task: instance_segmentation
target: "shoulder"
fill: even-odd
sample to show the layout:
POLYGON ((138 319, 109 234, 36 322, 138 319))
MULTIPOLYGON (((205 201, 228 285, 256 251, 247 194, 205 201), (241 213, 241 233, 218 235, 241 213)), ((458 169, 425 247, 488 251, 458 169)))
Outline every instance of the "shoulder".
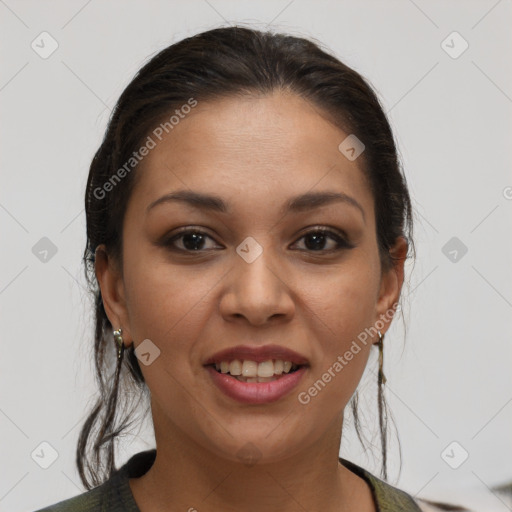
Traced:
POLYGON ((417 501, 410 494, 384 481, 379 479, 373 475, 370 475, 373 479, 376 497, 381 511, 384 512, 421 512, 421 509, 417 501))
POLYGON ((59 502, 38 510, 34 512, 120 512, 136 510, 131 501, 131 492, 129 488, 127 472, 127 465, 111 474, 110 478, 100 485, 92 489, 74 497, 59 502))
POLYGON ((379 496, 378 502, 382 512, 394 512, 398 511, 411 512, 440 512, 449 510, 463 512, 472 512, 468 509, 459 505, 427 500, 414 497, 407 493, 378 478, 373 475, 369 474, 369 477, 373 480, 377 495, 379 496))
POLYGON ((34 512, 139 512, 129 485, 129 478, 140 476, 146 472, 154 461, 156 454, 156 450, 152 449, 133 455, 123 466, 112 473, 109 479, 102 484, 77 496, 64 500, 47 507, 40 509, 34 512))
POLYGON ((343 465, 366 481, 370 487, 379 512, 423 512, 414 498, 404 491, 380 479, 365 469, 352 462, 340 457, 339 460, 343 465))
POLYGON ((90 512, 102 510, 108 492, 107 485, 104 484, 77 496, 70 498, 36 511, 34 512, 90 512))

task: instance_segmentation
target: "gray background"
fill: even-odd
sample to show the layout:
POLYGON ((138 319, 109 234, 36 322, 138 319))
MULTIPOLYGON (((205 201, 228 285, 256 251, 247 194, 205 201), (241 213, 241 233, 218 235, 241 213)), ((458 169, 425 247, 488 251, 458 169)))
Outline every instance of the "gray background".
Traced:
MULTIPOLYGON (((377 90, 395 130, 416 211, 418 258, 405 293, 407 337, 399 320, 385 339, 386 394, 398 427, 403 455, 402 472, 398 478, 398 447, 394 436, 390 449, 390 481, 416 496, 451 500, 500 512, 512 509, 487 489, 512 479, 511 267, 512 181, 510 147, 512 128, 511 1, 302 1, 98 1, 0 1, 1 59, 0 81, 1 149, 0 217, 2 236, 0 288, 1 327, 0 388, 0 510, 29 511, 83 492, 74 464, 76 438, 95 390, 92 374, 92 318, 82 276, 81 257, 85 239, 83 197, 89 162, 102 137, 111 108, 135 72, 151 54, 184 37, 228 23, 241 23, 316 38, 371 81, 377 90), (31 453, 52 453, 42 442, 49 443, 59 456, 46 470, 33 460, 31 453), (59 44, 57 50, 45 60, 31 48, 32 42, 50 50, 51 42, 45 31, 59 44), (470 457, 455 470, 441 454, 455 440, 459 444, 449 453, 452 466, 466 450, 470 457), (58 250, 43 257, 39 240, 46 236, 58 250)), ((375 456, 361 449, 348 422, 340 454, 378 474, 380 461, 373 386, 377 358, 373 354, 360 388, 375 456)), ((135 452, 154 446, 151 431, 147 424, 120 445, 120 464, 135 452)))

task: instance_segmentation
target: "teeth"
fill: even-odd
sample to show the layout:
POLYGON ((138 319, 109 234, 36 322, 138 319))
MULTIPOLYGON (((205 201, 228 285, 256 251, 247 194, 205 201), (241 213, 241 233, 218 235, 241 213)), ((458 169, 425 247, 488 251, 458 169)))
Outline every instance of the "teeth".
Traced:
POLYGON ((262 362, 258 364, 257 373, 258 377, 272 377, 274 374, 274 364, 272 360, 267 360, 269 361, 262 362))
POLYGON ((244 360, 243 362, 242 369, 242 375, 245 377, 249 377, 249 378, 258 376, 257 375, 257 371, 258 363, 257 363, 253 361, 244 360))
POLYGON ((288 373, 293 369, 298 367, 290 361, 276 360, 275 361, 270 359, 266 361, 258 363, 250 360, 240 360, 236 359, 230 362, 224 361, 215 364, 216 370, 222 373, 228 373, 233 376, 244 382, 265 382, 273 380, 273 377, 288 373))
POLYGON ((281 360, 276 360, 274 363, 274 374, 279 375, 280 375, 283 373, 284 367, 284 362, 281 360))
POLYGON ((237 376, 242 375, 242 362, 238 360, 235 360, 230 363, 229 368, 229 373, 233 376, 237 376))
POLYGON ((260 382, 269 382, 274 380, 276 379, 272 376, 273 377, 262 377, 258 376, 257 381, 260 382))
POLYGON ((248 378, 241 376, 236 376, 235 378, 240 381, 243 382, 256 382, 260 383, 265 382, 270 382, 275 380, 279 377, 275 376, 271 377, 254 377, 248 378))

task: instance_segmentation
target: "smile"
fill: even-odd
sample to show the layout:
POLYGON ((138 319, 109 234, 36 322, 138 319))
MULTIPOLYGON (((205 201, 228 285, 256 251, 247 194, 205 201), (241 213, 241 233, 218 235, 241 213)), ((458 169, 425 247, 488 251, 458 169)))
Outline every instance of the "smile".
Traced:
POLYGON ((240 403, 249 404, 266 404, 278 401, 288 395, 299 383, 308 369, 307 365, 293 365, 287 364, 288 372, 284 371, 284 361, 272 361, 272 376, 259 377, 259 371, 260 365, 266 363, 262 368, 263 374, 270 375, 270 363, 265 362, 257 364, 253 361, 233 361, 229 363, 229 370, 234 362, 234 372, 244 371, 244 365, 248 374, 252 374, 254 376, 242 375, 232 375, 229 371, 224 373, 214 364, 205 367, 209 374, 215 387, 226 396, 240 403), (275 372, 280 370, 282 362, 283 369, 280 374, 275 372))

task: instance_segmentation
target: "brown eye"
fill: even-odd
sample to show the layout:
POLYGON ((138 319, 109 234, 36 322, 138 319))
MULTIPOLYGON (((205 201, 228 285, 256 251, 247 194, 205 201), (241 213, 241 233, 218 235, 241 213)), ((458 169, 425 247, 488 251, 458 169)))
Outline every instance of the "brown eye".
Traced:
POLYGON ((183 230, 183 231, 168 238, 162 244, 174 250, 186 252, 198 252, 212 249, 214 247, 205 247, 206 243, 208 239, 213 240, 209 235, 196 229, 183 230))
POLYGON ((355 246, 348 242, 345 238, 333 231, 322 228, 316 228, 303 235, 299 240, 304 239, 305 250, 315 252, 330 252, 343 249, 353 248, 355 246))

